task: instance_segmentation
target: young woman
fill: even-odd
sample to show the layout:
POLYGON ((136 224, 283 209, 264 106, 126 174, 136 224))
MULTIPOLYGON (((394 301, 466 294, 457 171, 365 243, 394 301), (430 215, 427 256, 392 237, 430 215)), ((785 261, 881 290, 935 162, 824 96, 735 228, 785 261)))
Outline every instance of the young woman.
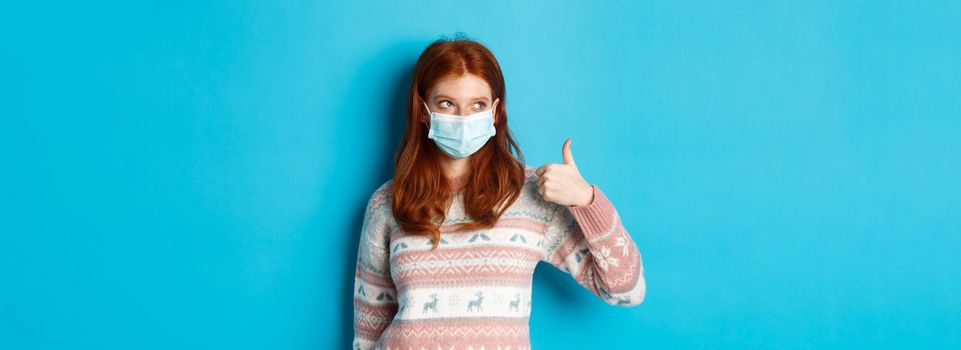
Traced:
POLYGON ((359 245, 354 288, 354 349, 528 349, 532 278, 536 265, 543 260, 571 275, 573 279, 609 305, 632 306, 642 303, 646 289, 640 253, 611 202, 597 186, 584 180, 575 166, 568 138, 562 146, 563 163, 528 167, 508 127, 505 84, 499 65, 492 53, 481 44, 467 39, 438 40, 425 49, 415 65, 408 99, 406 129, 396 154, 394 177, 379 187, 368 199, 359 245))

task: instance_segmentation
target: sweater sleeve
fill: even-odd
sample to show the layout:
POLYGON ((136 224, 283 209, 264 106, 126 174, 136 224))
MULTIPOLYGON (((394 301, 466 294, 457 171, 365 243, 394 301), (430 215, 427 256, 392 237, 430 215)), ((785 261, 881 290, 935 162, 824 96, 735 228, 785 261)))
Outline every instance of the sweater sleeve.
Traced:
POLYGON ((547 226, 544 245, 545 261, 570 275, 580 284, 609 304, 617 306, 635 306, 640 304, 645 296, 646 286, 641 255, 633 240, 622 224, 618 213, 610 201, 597 186, 592 184, 594 199, 590 205, 582 206, 555 205, 554 213, 547 226))
POLYGON ((353 318, 354 338, 352 344, 352 349, 372 349, 376 344, 387 327, 392 321, 398 310, 397 293, 390 273, 388 243, 390 227, 388 218, 390 202, 384 198, 381 191, 376 191, 368 202, 360 235, 353 291, 353 318))

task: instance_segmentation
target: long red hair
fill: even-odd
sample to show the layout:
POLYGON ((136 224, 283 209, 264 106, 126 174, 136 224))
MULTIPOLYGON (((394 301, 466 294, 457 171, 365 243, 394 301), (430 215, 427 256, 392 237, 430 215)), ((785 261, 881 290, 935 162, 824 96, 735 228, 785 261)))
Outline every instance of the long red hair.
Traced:
POLYGON ((495 135, 480 149, 469 157, 467 181, 463 188, 465 213, 473 220, 457 225, 454 231, 459 231, 493 227, 505 209, 519 197, 525 179, 524 158, 508 127, 508 117, 506 111, 506 89, 501 69, 493 54, 483 45, 473 40, 458 38, 438 40, 429 45, 421 54, 414 68, 407 103, 407 117, 405 130, 395 155, 395 169, 392 187, 392 204, 393 216, 400 227, 410 233, 432 237, 434 242, 432 250, 437 249, 440 239, 440 225, 444 220, 452 198, 452 189, 442 172, 438 158, 445 155, 427 136, 429 128, 420 121, 427 113, 422 103, 433 85, 443 79, 473 74, 485 80, 492 90, 492 100, 501 99, 496 108, 495 135))

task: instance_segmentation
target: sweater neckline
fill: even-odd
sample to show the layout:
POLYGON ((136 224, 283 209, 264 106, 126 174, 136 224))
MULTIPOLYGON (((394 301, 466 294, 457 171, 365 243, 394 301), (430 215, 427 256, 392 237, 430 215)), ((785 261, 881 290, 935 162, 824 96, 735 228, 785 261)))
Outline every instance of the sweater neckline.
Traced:
POLYGON ((455 194, 462 193, 468 179, 467 175, 462 175, 460 176, 452 177, 447 179, 452 191, 451 192, 455 194))

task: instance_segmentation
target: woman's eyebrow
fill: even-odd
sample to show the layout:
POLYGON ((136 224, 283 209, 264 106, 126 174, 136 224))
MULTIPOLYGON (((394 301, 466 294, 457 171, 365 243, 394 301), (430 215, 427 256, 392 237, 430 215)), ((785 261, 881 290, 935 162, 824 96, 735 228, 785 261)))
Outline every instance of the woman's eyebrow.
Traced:
MULTIPOLYGON (((437 95, 435 98, 435 100, 446 99, 452 100, 456 100, 456 99, 449 96, 443 95, 437 95)), ((480 100, 489 101, 489 98, 485 97, 475 97, 470 100, 480 100)))

